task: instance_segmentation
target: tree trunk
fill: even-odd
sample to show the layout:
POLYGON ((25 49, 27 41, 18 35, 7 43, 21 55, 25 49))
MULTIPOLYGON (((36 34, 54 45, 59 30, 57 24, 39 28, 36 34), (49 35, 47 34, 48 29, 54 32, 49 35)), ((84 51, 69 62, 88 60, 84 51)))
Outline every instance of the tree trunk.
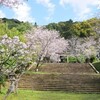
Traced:
POLYGON ((11 93, 17 93, 18 83, 18 79, 14 79, 16 80, 11 80, 10 83, 10 85, 6 94, 4 98, 4 100, 6 100, 6 99, 10 94, 11 93))
POLYGON ((38 72, 39 68, 38 70, 41 59, 41 57, 39 57, 39 58, 36 65, 35 72, 38 72))
POLYGON ((67 55, 67 63, 69 63, 69 57, 67 55))
POLYGON ((38 72, 39 63, 38 61, 35 69, 35 72, 38 72))

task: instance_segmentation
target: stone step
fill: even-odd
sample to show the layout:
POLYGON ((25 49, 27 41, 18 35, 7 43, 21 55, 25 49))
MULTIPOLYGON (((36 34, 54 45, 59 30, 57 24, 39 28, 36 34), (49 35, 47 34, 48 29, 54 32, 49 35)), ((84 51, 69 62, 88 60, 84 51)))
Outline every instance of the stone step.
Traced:
POLYGON ((93 92, 97 93, 98 91, 100 94, 100 75, 93 74, 89 75, 85 74, 37 74, 31 75, 25 74, 27 75, 23 75, 19 83, 19 88, 27 89, 38 90, 42 90, 57 91, 68 91, 72 92, 70 91, 77 92, 93 92))
MULTIPOLYGON (((89 64, 85 63, 46 63, 46 65, 45 63, 43 67, 42 65, 39 69, 40 72, 50 72, 48 73, 52 72, 65 73, 95 73, 95 72, 89 64)), ((30 70, 33 71, 34 71, 35 67, 34 67, 30 70)))

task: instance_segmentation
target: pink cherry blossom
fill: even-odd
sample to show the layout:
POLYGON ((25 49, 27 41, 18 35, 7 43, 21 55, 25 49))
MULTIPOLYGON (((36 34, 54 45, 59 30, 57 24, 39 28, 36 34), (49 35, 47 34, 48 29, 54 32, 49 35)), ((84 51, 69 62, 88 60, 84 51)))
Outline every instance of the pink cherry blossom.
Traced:
POLYGON ((0 4, 3 5, 10 7, 17 7, 17 5, 24 3, 22 2, 26 0, 0 0, 0 4))
POLYGON ((34 29, 26 34, 26 37, 28 41, 27 40, 27 44, 30 46, 32 53, 33 51, 36 58, 37 64, 39 60, 39 63, 42 59, 43 61, 43 58, 48 56, 49 57, 53 55, 57 56, 58 59, 58 55, 60 58, 60 54, 64 52, 64 50, 65 52, 68 44, 68 42, 63 38, 61 38, 58 32, 53 30, 52 31, 50 30, 45 29, 41 28, 38 28, 34 29))

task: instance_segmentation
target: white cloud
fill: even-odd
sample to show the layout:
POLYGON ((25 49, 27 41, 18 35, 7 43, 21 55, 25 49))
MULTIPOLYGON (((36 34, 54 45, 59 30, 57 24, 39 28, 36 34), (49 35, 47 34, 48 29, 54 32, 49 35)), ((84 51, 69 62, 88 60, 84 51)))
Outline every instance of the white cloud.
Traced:
POLYGON ((79 16, 78 20, 80 18, 81 19, 85 19, 88 15, 89 14, 91 13, 92 9, 92 7, 97 6, 97 8, 100 4, 100 1, 98 0, 60 0, 60 4, 65 7, 65 5, 69 5, 68 4, 73 8, 73 10, 77 16, 78 18, 79 16))
POLYGON ((31 9, 30 5, 29 7, 28 4, 24 3, 22 4, 20 4, 17 8, 13 8, 13 10, 15 14, 14 18, 18 19, 18 20, 26 22, 26 21, 30 22, 34 22, 35 21, 33 17, 32 17, 30 13, 31 9))
POLYGON ((51 18, 51 17, 53 14, 55 9, 55 5, 49 0, 36 0, 37 2, 37 3, 41 4, 45 7, 47 8, 49 14, 48 15, 46 18, 46 20, 52 19, 51 18))
POLYGON ((1 9, 0 11, 0 18, 4 18, 6 16, 2 11, 1 9))

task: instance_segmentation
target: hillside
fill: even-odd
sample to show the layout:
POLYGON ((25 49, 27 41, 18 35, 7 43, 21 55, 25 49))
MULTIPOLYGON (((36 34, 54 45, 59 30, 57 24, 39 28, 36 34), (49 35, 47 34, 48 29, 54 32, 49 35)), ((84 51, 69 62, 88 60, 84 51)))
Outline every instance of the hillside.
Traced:
MULTIPOLYGON (((81 37, 96 36, 98 35, 96 30, 94 29, 99 27, 98 25, 100 24, 100 20, 96 18, 92 18, 90 19, 85 21, 79 22, 75 22, 72 20, 71 19, 67 21, 61 21, 57 23, 50 23, 47 25, 45 27, 50 30, 55 30, 59 31, 60 35, 65 38, 65 39, 70 38, 74 36, 77 36, 83 38, 81 37)), ((23 34, 23 32, 24 34, 26 30, 30 30, 31 28, 35 26, 40 26, 36 24, 38 23, 36 23, 33 25, 32 23, 20 21, 16 19, 10 19, 4 18, 0 18, 0 35, 4 35, 5 33, 12 37, 12 36, 16 35, 20 35, 19 36, 23 34)))
POLYGON ((18 20, 14 19, 0 18, 0 36, 4 35, 5 34, 6 34, 11 37, 16 36, 20 36, 18 37, 23 38, 23 35, 26 31, 31 29, 33 25, 31 23, 27 22, 21 22, 18 20))
POLYGON ((54 30, 52 29, 59 31, 61 36, 65 38, 65 39, 70 38, 74 36, 82 37, 95 36, 97 35, 97 31, 94 29, 97 28, 100 23, 100 20, 96 18, 93 18, 85 21, 79 22, 74 22, 74 21, 70 19, 69 21, 65 21, 56 23, 51 23, 45 26, 47 27, 47 28, 51 30, 51 29, 54 30))

